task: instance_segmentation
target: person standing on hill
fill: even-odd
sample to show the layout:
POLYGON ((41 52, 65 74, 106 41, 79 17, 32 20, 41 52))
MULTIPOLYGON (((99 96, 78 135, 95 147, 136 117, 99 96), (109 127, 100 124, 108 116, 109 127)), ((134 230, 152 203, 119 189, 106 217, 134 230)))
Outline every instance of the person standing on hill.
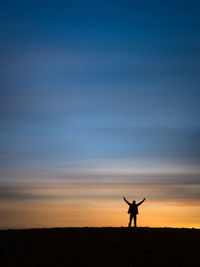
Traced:
POLYGON ((123 197, 124 201, 129 205, 128 214, 130 214, 130 218, 129 222, 128 227, 131 228, 131 224, 133 217, 134 219, 134 227, 137 227, 137 214, 139 213, 138 210, 138 206, 142 204, 145 200, 145 197, 141 202, 137 203, 136 202, 134 199, 132 203, 131 203, 128 201, 127 201, 125 197, 123 197))

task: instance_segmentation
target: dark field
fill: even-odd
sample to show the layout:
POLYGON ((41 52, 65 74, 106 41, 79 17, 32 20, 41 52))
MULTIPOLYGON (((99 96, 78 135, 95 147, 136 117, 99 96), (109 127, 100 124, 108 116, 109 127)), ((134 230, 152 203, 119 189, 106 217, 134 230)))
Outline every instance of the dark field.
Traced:
POLYGON ((194 229, 179 229, 157 228, 140 228, 136 229, 118 228, 57 228, 53 229, 12 230, 0 231, 1 266, 95 266, 187 266, 200 266, 200 230, 194 229))

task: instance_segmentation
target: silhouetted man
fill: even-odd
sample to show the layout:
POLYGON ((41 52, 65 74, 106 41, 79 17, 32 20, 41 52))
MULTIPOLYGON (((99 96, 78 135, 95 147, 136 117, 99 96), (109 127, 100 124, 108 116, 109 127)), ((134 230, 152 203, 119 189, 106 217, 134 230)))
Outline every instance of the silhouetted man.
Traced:
POLYGON ((134 199, 132 203, 131 203, 128 201, 127 201, 125 197, 123 197, 124 201, 129 205, 128 214, 130 214, 130 218, 128 227, 131 227, 131 223, 133 218, 134 218, 134 227, 137 227, 136 222, 137 222, 138 206, 142 204, 145 200, 145 197, 141 202, 137 203, 136 202, 134 199))

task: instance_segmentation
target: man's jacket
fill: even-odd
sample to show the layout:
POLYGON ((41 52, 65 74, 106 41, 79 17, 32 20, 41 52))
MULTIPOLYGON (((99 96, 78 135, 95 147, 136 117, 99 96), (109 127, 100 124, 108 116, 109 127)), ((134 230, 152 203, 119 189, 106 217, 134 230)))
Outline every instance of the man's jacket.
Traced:
POLYGON ((139 213, 138 210, 138 205, 136 204, 131 204, 133 203, 129 204, 128 214, 133 214, 134 215, 139 213))

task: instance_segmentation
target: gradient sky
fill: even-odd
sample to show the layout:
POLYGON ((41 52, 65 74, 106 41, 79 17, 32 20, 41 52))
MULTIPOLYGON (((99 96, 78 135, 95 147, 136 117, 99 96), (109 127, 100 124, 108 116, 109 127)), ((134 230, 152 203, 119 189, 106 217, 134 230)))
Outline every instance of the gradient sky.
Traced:
POLYGON ((200 1, 138 1, 108 1, 8 1, 1 2, 0 17, 1 36, 0 49, 0 203, 0 228, 7 228, 73 226, 126 226, 128 222, 127 207, 122 198, 123 194, 130 200, 140 201, 145 196, 147 200, 140 209, 139 224, 145 226, 200 227, 200 50, 200 1))

